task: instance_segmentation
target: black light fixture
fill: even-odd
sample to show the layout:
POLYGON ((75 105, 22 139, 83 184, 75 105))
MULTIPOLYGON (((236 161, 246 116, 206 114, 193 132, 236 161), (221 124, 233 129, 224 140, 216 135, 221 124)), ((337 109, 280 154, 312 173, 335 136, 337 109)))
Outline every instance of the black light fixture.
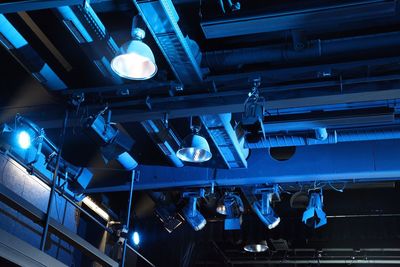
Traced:
POLYGON ((309 227, 318 228, 326 224, 327 222, 326 214, 323 210, 323 198, 322 191, 318 192, 313 192, 310 194, 310 198, 308 206, 303 215, 302 221, 309 227))
POLYGON ((111 62, 111 67, 113 71, 123 78, 134 80, 146 80, 152 78, 157 72, 157 67, 153 53, 150 47, 142 41, 145 37, 145 25, 140 15, 136 15, 133 20, 131 34, 133 38, 121 46, 120 52, 111 62))
POLYGON ((226 215, 224 222, 224 230, 239 230, 241 226, 242 222, 242 214, 244 211, 244 206, 243 202, 240 197, 240 196, 233 192, 226 192, 224 196, 220 198, 217 204, 216 210, 219 214, 226 215))
POLYGON ((199 134, 201 128, 200 124, 195 126, 193 124, 193 120, 191 116, 190 121, 190 126, 192 133, 185 137, 182 142, 180 148, 176 153, 177 157, 183 161, 188 162, 201 163, 210 160, 212 156, 209 145, 207 141, 204 137, 199 134))
POLYGON ((111 122, 111 112, 112 111, 108 110, 108 115, 107 120, 102 116, 108 108, 106 108, 94 116, 90 116, 86 121, 86 131, 101 147, 101 152, 104 160, 106 164, 110 161, 114 160, 120 164, 124 169, 130 171, 137 167, 138 164, 135 160, 129 153, 133 145, 134 141, 129 136, 118 129, 115 124, 111 122))

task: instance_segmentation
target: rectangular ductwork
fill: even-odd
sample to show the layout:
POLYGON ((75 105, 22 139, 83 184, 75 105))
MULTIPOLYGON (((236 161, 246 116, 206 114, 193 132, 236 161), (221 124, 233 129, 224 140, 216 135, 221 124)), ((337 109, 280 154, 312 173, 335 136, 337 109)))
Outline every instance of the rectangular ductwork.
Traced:
POLYGON ((198 83, 202 81, 202 73, 200 68, 201 54, 196 43, 187 37, 184 36, 178 25, 179 17, 171 0, 144 1, 140 0, 138 1, 134 1, 148 28, 161 50, 177 78, 183 85, 189 85, 198 83))
POLYGON ((342 1, 340 4, 328 5, 321 1, 325 5, 316 7, 310 7, 306 9, 296 10, 284 10, 275 8, 273 10, 249 16, 232 16, 228 18, 225 17, 213 20, 206 20, 200 24, 207 39, 219 38, 261 33, 305 28, 319 26, 326 24, 334 24, 340 21, 341 23, 349 21, 359 21, 367 19, 374 19, 386 16, 395 16, 396 12, 397 1, 373 0, 368 1, 342 1))
POLYGON ((205 127, 211 138, 214 142, 221 155, 229 169, 236 168, 246 168, 247 166, 245 151, 240 143, 236 134, 230 122, 231 118, 231 114, 227 113, 226 114, 212 115, 207 115, 201 116, 201 120, 205 127))

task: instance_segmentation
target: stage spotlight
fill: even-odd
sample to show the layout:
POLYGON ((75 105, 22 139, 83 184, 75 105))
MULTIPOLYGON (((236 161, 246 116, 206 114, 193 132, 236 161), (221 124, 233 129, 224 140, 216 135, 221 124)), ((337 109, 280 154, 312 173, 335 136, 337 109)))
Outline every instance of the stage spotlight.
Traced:
POLYGON ((130 171, 136 168, 138 164, 135 160, 129 153, 132 147, 134 142, 132 138, 117 128, 114 123, 111 122, 111 112, 109 109, 107 119, 107 121, 103 116, 106 110, 106 109, 93 116, 87 117, 86 126, 86 130, 87 134, 101 146, 101 151, 103 159, 106 164, 111 161, 114 160, 120 164, 125 170, 130 171))
POLYGON ((23 130, 17 133, 17 141, 20 148, 26 150, 24 149, 28 149, 31 145, 31 137, 27 131, 23 130))
POLYGON ((241 199, 237 194, 230 192, 229 192, 225 194, 223 201, 224 205, 222 210, 226 213, 226 217, 224 223, 224 229, 227 230, 238 230, 241 228, 242 218, 242 214, 244 211, 244 205, 241 199))
POLYGON ((303 215, 302 221, 309 227, 318 228, 326 224, 327 222, 326 214, 323 210, 323 199, 322 192, 318 193, 317 192, 313 192, 312 194, 311 192, 309 203, 307 208, 303 215))
POLYGON ((183 214, 188 223, 190 224, 195 231, 199 231, 199 230, 203 229, 206 224, 206 221, 202 214, 197 210, 197 197, 191 197, 190 196, 188 205, 184 207, 183 212, 183 214))
POLYGON ((135 231, 134 233, 133 231, 132 238, 133 244, 136 246, 138 246, 140 242, 140 237, 139 233, 135 231))
POLYGON ((276 215, 274 211, 271 206, 271 202, 274 192, 270 192, 268 193, 264 193, 263 192, 261 201, 255 201, 252 206, 252 207, 254 211, 263 223, 270 229, 272 229, 276 227, 280 222, 280 217, 276 215))

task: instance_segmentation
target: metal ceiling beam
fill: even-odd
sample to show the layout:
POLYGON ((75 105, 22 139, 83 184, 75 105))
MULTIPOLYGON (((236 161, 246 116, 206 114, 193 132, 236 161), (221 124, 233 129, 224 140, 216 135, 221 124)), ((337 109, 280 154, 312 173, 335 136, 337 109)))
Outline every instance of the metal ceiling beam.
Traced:
POLYGON ((52 91, 64 90, 67 86, 65 84, 54 71, 19 32, 8 20, 4 15, 0 14, 0 45, 3 45, 12 56, 38 81, 43 84, 43 86, 52 91))
POLYGON ((388 16, 395 15, 397 1, 373 0, 367 1, 344 1, 338 4, 324 5, 315 6, 293 10, 293 6, 287 5, 287 7, 279 9, 272 7, 262 13, 255 14, 244 16, 221 16, 217 19, 205 20, 200 24, 207 39, 228 37, 251 34, 255 34, 285 30, 306 28, 329 24, 334 24, 338 21, 342 22, 357 21, 388 16))
POLYGON ((86 0, 27 0, 25 1, 9 1, 5 3, 0 3, 0 14, 13 13, 25 11, 30 11, 43 9, 47 9, 56 8, 62 6, 67 6, 84 4, 86 0))
POLYGON ((253 150, 249 159, 247 169, 218 169, 215 174, 212 168, 191 167, 175 168, 159 166, 139 166, 140 177, 135 186, 135 190, 181 187, 209 186, 213 183, 220 186, 236 186, 271 183, 308 182, 317 180, 322 181, 355 180, 361 181, 400 180, 400 167, 397 153, 400 149, 400 140, 387 140, 385 141, 344 143, 333 145, 305 147, 298 147, 293 157, 286 161, 278 161, 270 157, 267 150, 253 150))
MULTIPOLYGON (((243 104, 246 97, 247 92, 243 91, 238 95, 237 91, 172 97, 150 99, 151 110, 149 110, 144 100, 134 101, 125 101, 120 105, 111 104, 109 105, 113 110, 113 121, 121 123, 158 119, 163 119, 167 113, 169 119, 182 118, 209 114, 234 113, 243 112, 244 106, 243 104)), ((367 108, 371 106, 395 104, 396 100, 400 99, 400 86, 390 86, 387 82, 385 87, 379 86, 382 90, 350 93, 343 93, 339 91, 332 91, 332 93, 320 96, 297 97, 282 99, 272 99, 266 102, 266 109, 272 111, 279 111, 296 110, 300 113, 312 110, 339 109, 355 107, 360 108, 367 108)), ((47 128, 57 128, 61 123, 60 119, 63 113, 63 109, 56 105, 48 105, 46 106, 18 107, 5 107, 0 109, 2 112, 19 113, 28 117, 42 127, 47 128)), ((91 106, 88 110, 89 113, 99 111, 100 106, 91 106)), ((70 120, 70 126, 79 125, 80 120, 75 118, 70 120)), ((283 93, 279 96, 286 97, 283 93)))

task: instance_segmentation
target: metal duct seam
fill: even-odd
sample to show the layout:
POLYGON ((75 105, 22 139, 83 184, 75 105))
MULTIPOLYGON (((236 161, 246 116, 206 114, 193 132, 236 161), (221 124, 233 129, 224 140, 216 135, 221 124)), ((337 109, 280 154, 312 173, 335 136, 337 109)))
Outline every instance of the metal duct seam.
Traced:
POLYGON ((247 142, 245 147, 252 149, 256 149, 276 147, 299 146, 311 145, 334 144, 344 142, 367 141, 381 140, 396 139, 400 139, 400 128, 393 128, 391 129, 381 129, 349 130, 344 130, 334 131, 330 133, 327 138, 323 140, 319 140, 302 136, 293 136, 285 135, 269 136, 265 139, 261 137, 259 141, 253 142, 247 142))

